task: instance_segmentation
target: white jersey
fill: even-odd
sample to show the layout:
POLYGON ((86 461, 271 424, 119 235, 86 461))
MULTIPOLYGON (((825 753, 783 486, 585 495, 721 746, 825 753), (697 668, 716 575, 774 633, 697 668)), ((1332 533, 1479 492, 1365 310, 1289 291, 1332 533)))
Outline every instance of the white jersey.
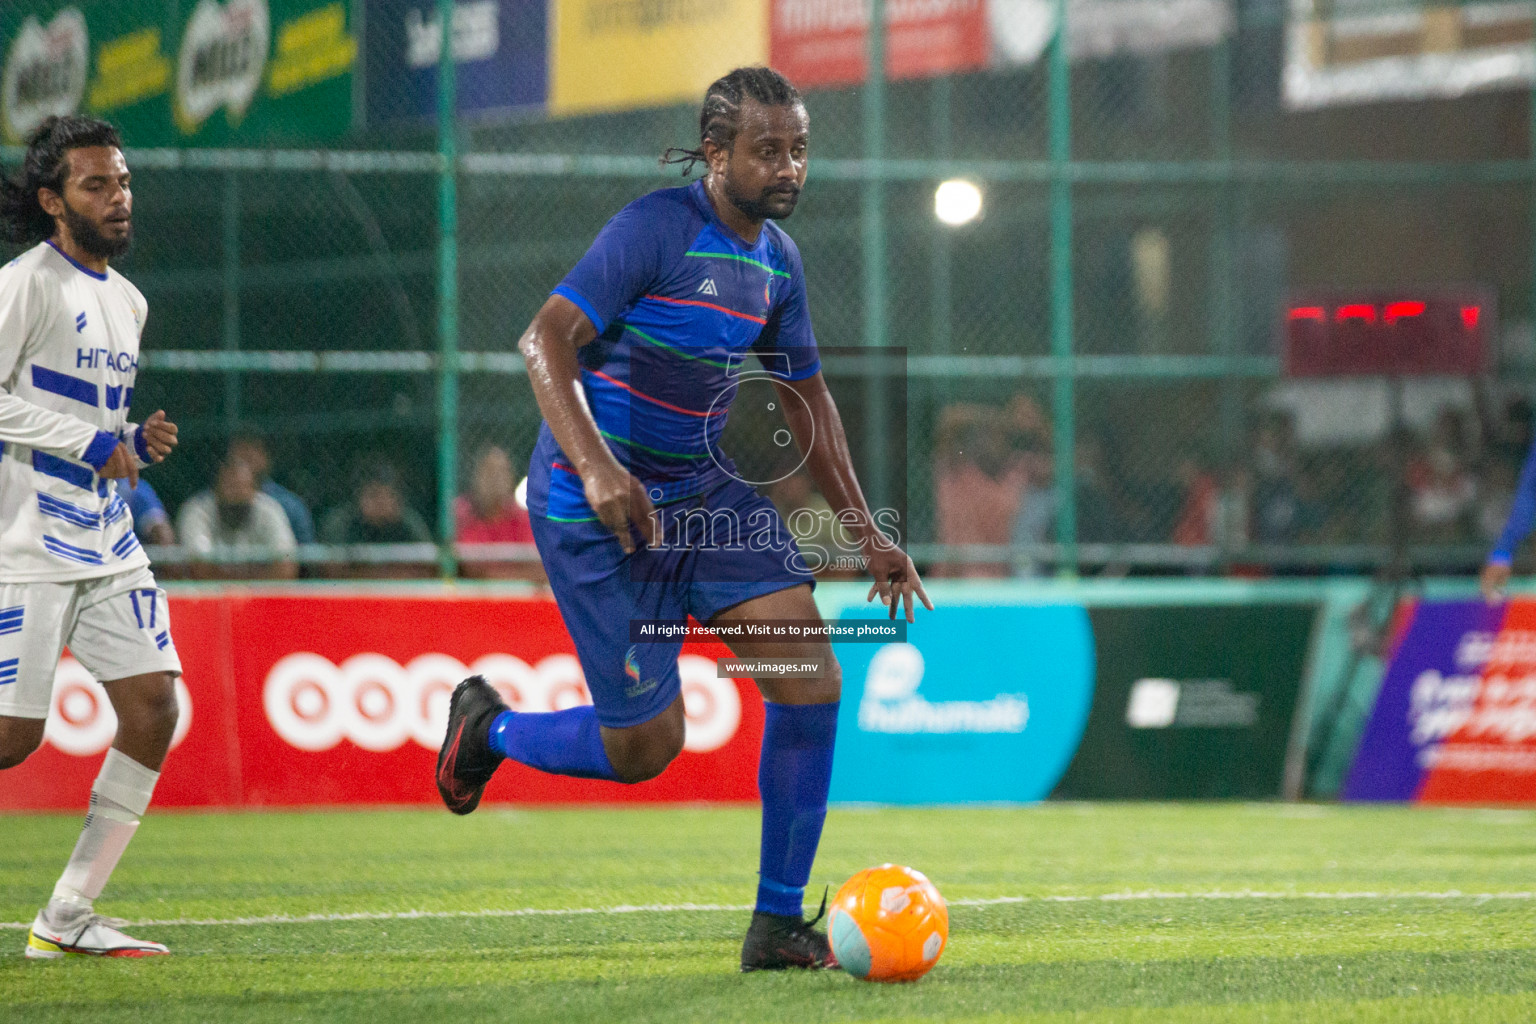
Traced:
POLYGON ((145 567, 149 561, 135 538, 128 509, 111 482, 96 475, 120 440, 126 441, 144 467, 148 464, 141 434, 127 416, 137 370, 140 339, 148 308, 142 293, 114 270, 97 275, 45 241, 0 269, 0 583, 59 582, 100 577, 145 567))

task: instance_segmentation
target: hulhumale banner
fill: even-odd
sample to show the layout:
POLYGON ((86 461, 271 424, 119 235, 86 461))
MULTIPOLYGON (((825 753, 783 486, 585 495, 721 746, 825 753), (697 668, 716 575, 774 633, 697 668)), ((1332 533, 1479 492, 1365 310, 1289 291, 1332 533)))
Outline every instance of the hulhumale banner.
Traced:
MULTIPOLYGON (((1029 802, 1046 797, 1073 757, 1088 718, 1096 659, 1087 610, 1078 605, 1001 607, 955 606, 920 614, 903 643, 834 645, 843 670, 843 691, 831 794, 833 801, 895 803, 1029 802)), ((845 610, 843 622, 885 616, 856 607, 845 610)))
POLYGON ((20 143, 48 116, 83 112, 109 118, 122 128, 127 142, 136 147, 239 144, 333 138, 351 127, 353 78, 358 53, 349 0, 76 0, 7 0, 0 26, 0 132, 9 143, 20 143))
POLYGON ((1536 801, 1536 600, 1516 600, 1494 607, 1482 602, 1421 602, 1411 609, 1405 630, 1390 663, 1342 795, 1349 800, 1413 800, 1442 803, 1536 801))
MULTIPOLYGON (((456 68, 457 110, 462 114, 489 115, 543 110, 547 96, 548 0, 456 0, 452 34, 456 68)), ((437 116, 437 69, 441 47, 441 23, 435 0, 369 0, 365 22, 366 50, 367 118, 372 123, 401 118, 429 118, 437 116)))

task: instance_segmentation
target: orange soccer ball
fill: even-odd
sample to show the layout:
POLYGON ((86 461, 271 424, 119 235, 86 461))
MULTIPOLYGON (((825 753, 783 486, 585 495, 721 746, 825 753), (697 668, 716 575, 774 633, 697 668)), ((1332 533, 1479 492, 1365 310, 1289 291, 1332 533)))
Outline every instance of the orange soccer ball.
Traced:
POLYGON ((845 972, 863 980, 890 982, 917 980, 935 965, 947 943, 948 917, 946 902, 925 875, 911 868, 888 863, 857 873, 842 886, 831 905, 828 928, 832 951, 845 972))

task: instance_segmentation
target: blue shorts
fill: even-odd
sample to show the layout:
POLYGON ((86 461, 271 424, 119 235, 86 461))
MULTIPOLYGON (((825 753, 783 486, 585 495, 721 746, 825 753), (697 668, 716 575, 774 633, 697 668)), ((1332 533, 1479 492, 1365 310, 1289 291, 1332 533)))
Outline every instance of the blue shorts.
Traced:
POLYGON ((573 640, 602 726, 627 727, 648 721, 666 709, 680 693, 678 663, 682 639, 636 643, 630 638, 631 621, 682 623, 690 616, 704 624, 722 611, 752 598, 814 581, 773 504, 744 482, 732 478, 705 494, 657 508, 665 543, 659 548, 641 547, 627 556, 614 535, 599 521, 564 522, 531 515, 534 537, 565 625, 573 640))

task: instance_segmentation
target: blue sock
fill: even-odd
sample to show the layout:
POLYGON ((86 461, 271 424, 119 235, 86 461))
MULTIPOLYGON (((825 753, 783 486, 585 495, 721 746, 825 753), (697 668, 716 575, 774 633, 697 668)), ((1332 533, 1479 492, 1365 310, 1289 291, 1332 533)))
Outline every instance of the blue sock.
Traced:
POLYGON ((789 705, 765 702, 765 722, 758 779, 763 811, 757 910, 780 915, 801 916, 804 893, 826 815, 839 704, 789 705))
POLYGON ((616 775, 604 748, 594 707, 586 705, 549 713, 501 712, 493 721, 489 731, 489 742, 492 748, 510 759, 549 773, 574 777, 616 780, 616 775))

